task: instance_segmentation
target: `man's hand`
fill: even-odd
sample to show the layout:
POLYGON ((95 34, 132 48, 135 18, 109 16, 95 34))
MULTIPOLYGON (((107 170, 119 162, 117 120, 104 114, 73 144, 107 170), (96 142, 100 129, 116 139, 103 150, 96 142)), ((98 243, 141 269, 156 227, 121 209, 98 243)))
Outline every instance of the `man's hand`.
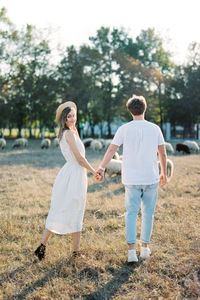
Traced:
POLYGON ((97 168, 96 173, 100 175, 101 179, 100 177, 100 181, 99 179, 98 181, 102 182, 104 178, 104 171, 100 169, 98 169, 97 168))
POLYGON ((99 174, 95 174, 97 175, 93 175, 96 181, 98 182, 102 181, 102 176, 99 174))
POLYGON ((161 187, 165 185, 166 185, 167 181, 167 176, 166 175, 161 173, 160 176, 160 185, 161 187))

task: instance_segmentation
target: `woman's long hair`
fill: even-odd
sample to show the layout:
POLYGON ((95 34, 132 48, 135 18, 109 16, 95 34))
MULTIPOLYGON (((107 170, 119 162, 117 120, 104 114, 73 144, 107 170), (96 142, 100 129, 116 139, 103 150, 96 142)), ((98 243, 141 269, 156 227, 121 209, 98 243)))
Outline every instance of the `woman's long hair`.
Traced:
POLYGON ((60 141, 62 137, 63 133, 65 130, 69 130, 68 126, 66 124, 67 119, 67 115, 68 115, 70 111, 71 113, 71 107, 66 107, 62 112, 59 120, 58 127, 59 125, 59 130, 57 136, 59 140, 60 141))

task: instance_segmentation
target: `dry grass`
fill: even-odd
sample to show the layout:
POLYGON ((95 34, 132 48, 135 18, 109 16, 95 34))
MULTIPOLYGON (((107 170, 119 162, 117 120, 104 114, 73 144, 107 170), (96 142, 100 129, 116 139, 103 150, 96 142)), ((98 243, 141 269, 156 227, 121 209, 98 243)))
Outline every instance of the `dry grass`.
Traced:
MULTIPOLYGON (((89 184, 87 202, 81 246, 86 259, 74 261, 70 259, 72 250, 70 236, 59 236, 55 235, 50 239, 47 249, 47 256, 45 262, 37 262, 33 256, 33 252, 39 243, 50 204, 51 190, 54 179, 64 161, 58 149, 40 150, 39 141, 32 141, 28 148, 23 150, 11 150, 11 144, 8 143, 8 149, 0 152, 0 204, 1 208, 0 229, 1 249, 0 274, 1 299, 132 299, 198 299, 200 295, 200 236, 199 232, 200 184, 200 155, 180 156, 171 156, 175 166, 174 176, 165 188, 159 190, 159 198, 157 206, 151 244, 152 255, 148 260, 131 265, 127 265, 127 248, 125 240, 124 217, 124 189, 118 178, 98 184, 89 175, 89 184)), ((90 162, 96 167, 104 153, 94 154, 87 150, 87 156, 90 162)), ((138 237, 139 239, 140 216, 138 222, 138 237)))

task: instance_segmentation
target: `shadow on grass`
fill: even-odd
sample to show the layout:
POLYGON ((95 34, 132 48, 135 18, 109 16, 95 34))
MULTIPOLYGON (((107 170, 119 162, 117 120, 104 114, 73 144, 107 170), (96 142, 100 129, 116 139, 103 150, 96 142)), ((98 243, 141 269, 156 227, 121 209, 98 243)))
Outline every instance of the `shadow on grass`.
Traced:
MULTIPOLYGON (((111 184, 121 184, 121 176, 116 176, 118 175, 111 177, 106 176, 103 182, 95 182, 95 183, 88 186, 88 193, 92 193, 96 191, 99 191, 106 187, 107 187, 111 184)), ((123 186, 122 188, 121 186, 120 188, 114 191, 114 194, 122 193, 124 190, 123 186)), ((89 175, 90 178, 93 175, 89 175)), ((106 195, 101 196, 103 197, 106 195)))
POLYGON ((115 274, 112 279, 108 282, 101 288, 98 290, 87 295, 83 295, 82 298, 84 300, 108 300, 116 294, 122 286, 124 284, 127 282, 128 282, 129 278, 137 267, 138 267, 139 263, 127 264, 126 262, 115 274))
POLYGON ((10 279, 14 278, 16 274, 20 273, 26 270, 34 264, 30 263, 19 267, 8 274, 7 272, 1 275, 0 280, 0 287, 2 286, 4 282, 8 281, 10 279))
MULTIPOLYGON (((47 274, 41 278, 37 280, 26 288, 20 293, 13 295, 9 297, 9 300, 20 299, 24 299, 36 289, 39 287, 43 287, 50 280, 54 278, 67 278, 68 274, 64 271, 66 265, 71 264, 72 262, 72 267, 74 267, 72 259, 74 258, 70 257, 71 258, 66 261, 64 261, 58 265, 57 265, 47 272, 47 274)), ((27 268, 31 266, 35 263, 40 263, 39 261, 35 260, 32 264, 28 264, 24 266, 22 266, 18 268, 6 276, 1 280, 0 281, 0 286, 2 286, 3 282, 5 282, 11 278, 13 278, 16 274, 27 270, 27 268)))
MULTIPOLYGON (((52 268, 41 278, 37 280, 32 284, 27 287, 19 293, 9 297, 9 300, 20 299, 26 299, 33 291, 39 287, 42 287, 52 279, 57 278, 67 278, 69 274, 68 274, 66 269, 66 265, 70 265, 72 267, 71 274, 74 274, 80 281, 86 278, 91 281, 96 281, 97 285, 100 278, 100 274, 99 270, 88 267, 84 267, 81 271, 77 273, 77 266, 72 256, 68 260, 64 261, 52 268)), ((139 263, 128 264, 126 263, 119 269, 110 268, 110 269, 106 271, 113 274, 113 278, 108 282, 101 288, 94 292, 90 294, 81 296, 83 300, 107 300, 114 296, 122 286, 124 283, 128 282, 129 278, 136 268, 138 267, 139 263)), ((10 273, 5 275, 0 281, 0 286, 2 286, 4 282, 14 278, 19 273, 24 271, 34 263, 30 263, 20 267, 10 273)))
POLYGON ((96 209, 98 210, 92 209, 87 209, 85 212, 85 216, 87 217, 91 216, 95 216, 96 219, 104 219, 106 220, 112 218, 117 218, 122 217, 122 213, 123 215, 125 214, 121 211, 115 210, 111 210, 104 212, 100 210, 102 209, 96 209))

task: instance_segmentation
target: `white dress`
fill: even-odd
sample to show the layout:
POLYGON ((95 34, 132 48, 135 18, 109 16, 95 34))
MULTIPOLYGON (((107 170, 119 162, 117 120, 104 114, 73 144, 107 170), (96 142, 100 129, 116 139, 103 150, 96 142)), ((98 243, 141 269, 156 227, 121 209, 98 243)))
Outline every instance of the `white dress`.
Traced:
MULTIPOLYGON (((82 227, 83 220, 85 208, 87 188, 87 174, 86 169, 79 164, 76 159, 69 145, 66 141, 66 135, 68 130, 64 131, 61 139, 60 144, 61 151, 63 155, 67 162, 65 164, 59 172, 56 178, 53 186, 50 210, 46 222, 46 228, 51 231, 58 234, 65 234, 70 233, 77 232, 81 231, 82 227)), ((85 149, 84 145, 78 136, 74 134, 77 146, 81 154, 85 157, 85 149)))

